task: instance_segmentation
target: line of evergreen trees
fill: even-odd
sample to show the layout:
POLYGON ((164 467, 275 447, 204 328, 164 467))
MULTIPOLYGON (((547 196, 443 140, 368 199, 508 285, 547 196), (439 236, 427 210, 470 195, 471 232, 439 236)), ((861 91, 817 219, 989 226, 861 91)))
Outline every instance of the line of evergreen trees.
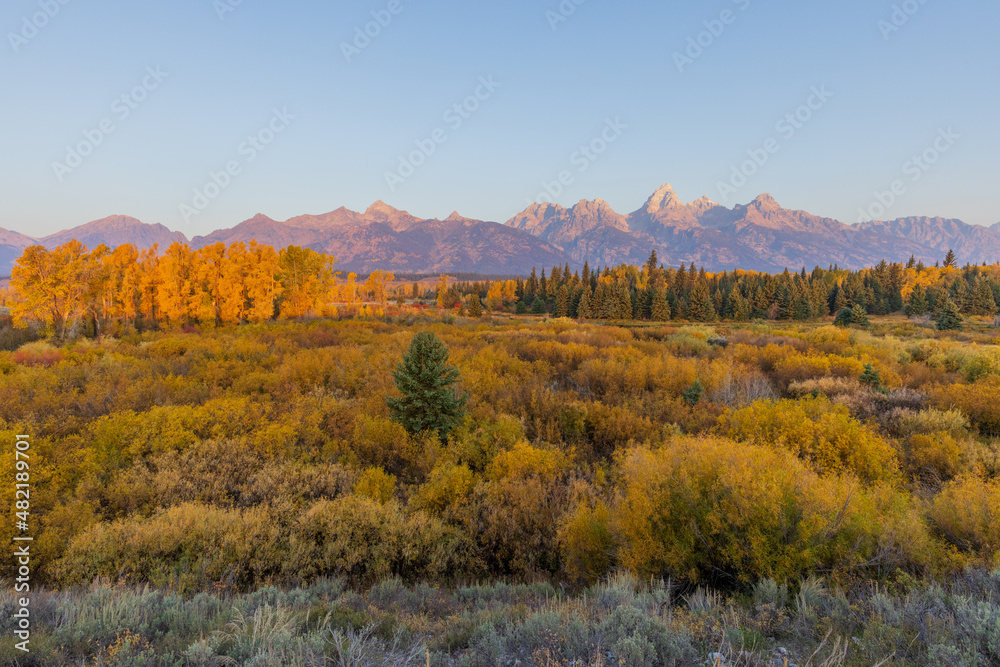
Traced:
MULTIPOLYGON (((916 316, 931 314, 937 319, 945 309, 957 315, 995 316, 1000 302, 1000 265, 955 267, 952 252, 942 265, 927 267, 911 258, 906 264, 881 262, 872 269, 853 271, 835 266, 775 274, 741 271, 709 273, 694 266, 664 267, 653 252, 644 266, 625 265, 594 271, 586 263, 580 272, 572 272, 568 265, 540 271, 534 270, 529 278, 516 280, 516 312, 586 319, 667 321, 673 319, 706 322, 720 320, 748 321, 753 319, 802 320, 836 315, 847 310, 859 324, 869 315, 883 315, 901 312, 916 316)), ((482 302, 490 291, 490 282, 462 282, 454 285, 456 294, 482 302)))

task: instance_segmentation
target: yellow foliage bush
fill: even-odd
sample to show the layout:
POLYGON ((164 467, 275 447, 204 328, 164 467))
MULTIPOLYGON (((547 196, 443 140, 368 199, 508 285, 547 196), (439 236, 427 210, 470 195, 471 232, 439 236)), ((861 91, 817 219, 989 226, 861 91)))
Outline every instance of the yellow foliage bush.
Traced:
POLYGON ((128 582, 149 582, 154 585, 182 591, 198 590, 220 580, 243 585, 259 582, 280 571, 287 549, 281 536, 281 528, 267 508, 257 507, 244 510, 229 510, 198 504, 184 504, 166 510, 147 519, 126 519, 94 525, 73 539, 65 555, 54 567, 56 577, 65 585, 89 584, 97 576, 128 582))
POLYGON ((408 516, 394 499, 386 503, 356 496, 347 496, 333 501, 320 501, 307 510, 291 529, 289 558, 284 565, 285 575, 299 578, 313 578, 319 575, 345 576, 357 582, 371 582, 394 576, 438 578, 461 571, 467 565, 463 560, 468 550, 462 546, 463 538, 454 530, 420 511, 408 516))
POLYGON ((396 488, 396 477, 387 473, 380 468, 367 468, 359 477, 354 487, 354 492, 357 496, 374 500, 384 504, 394 497, 396 488))
POLYGON ((493 479, 501 479, 518 480, 533 476, 537 476, 550 481, 567 469, 568 463, 565 455, 560 452, 535 448, 526 442, 519 442, 512 450, 502 453, 495 458, 490 468, 490 474, 493 479))
POLYGON ((447 510, 455 507, 463 501, 471 491, 475 482, 474 475, 468 466, 464 464, 442 463, 433 469, 424 484, 417 488, 411 498, 411 504, 418 509, 422 509, 436 515, 442 514, 447 510))
POLYGON ((1000 480, 987 481, 974 476, 965 476, 950 482, 932 502, 929 512, 930 518, 943 536, 961 549, 978 554, 985 564, 1000 568, 1000 480))
POLYGON ((893 446, 872 430, 851 417, 847 408, 822 397, 816 399, 768 401, 760 401, 741 409, 727 411, 720 421, 721 432, 731 438, 752 444, 786 449, 807 462, 813 469, 822 474, 849 472, 868 482, 879 481, 895 481, 899 471, 897 455, 893 446))
POLYGON ((970 455, 966 446, 945 430, 927 434, 919 433, 912 436, 909 441, 906 463, 912 475, 927 476, 940 480, 948 480, 969 469, 970 455))
POLYGON ((972 384, 962 384, 940 385, 931 390, 931 399, 934 406, 941 410, 957 409, 967 416, 983 435, 1000 436, 1000 376, 988 376, 972 384))
MULTIPOLYGON (((906 558, 920 558, 919 552, 894 543, 884 527, 901 519, 877 511, 888 504, 879 500, 878 494, 860 491, 850 479, 817 476, 787 452, 768 447, 740 446, 725 439, 678 439, 658 450, 638 449, 620 455, 620 490, 606 520, 618 546, 618 559, 623 566, 643 576, 675 576, 693 582, 722 575, 747 582, 764 576, 784 581, 816 568, 849 569, 889 551, 891 545, 906 558)), ((586 564, 593 561, 594 529, 589 524, 602 517, 579 512, 566 529, 565 545, 582 544, 586 547, 568 559, 581 569, 575 574, 587 576, 586 564)), ((894 513, 905 519, 914 515, 904 505, 894 513)))

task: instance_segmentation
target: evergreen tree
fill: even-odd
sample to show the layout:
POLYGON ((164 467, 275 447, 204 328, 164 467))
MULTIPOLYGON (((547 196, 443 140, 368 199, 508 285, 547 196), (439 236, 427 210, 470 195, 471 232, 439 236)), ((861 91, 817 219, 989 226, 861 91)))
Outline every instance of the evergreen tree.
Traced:
POLYGON ((870 325, 866 309, 860 304, 856 304, 852 309, 852 323, 858 326, 867 327, 870 325))
POLYGON ((938 329, 943 331, 948 330, 962 330, 962 319, 958 307, 951 299, 947 299, 942 306, 941 313, 937 319, 936 323, 938 329))
POLYGON ((951 293, 951 297, 960 312, 972 312, 972 291, 967 280, 963 277, 959 277, 952 285, 951 293))
POLYGON ((848 301, 846 292, 843 286, 838 285, 835 289, 835 293, 833 301, 833 310, 839 314, 843 309, 848 307, 848 301))
POLYGON ((604 303, 607 293, 605 283, 599 281, 591 297, 589 310, 591 319, 600 319, 604 317, 604 303))
POLYGON ((447 347, 431 332, 422 332, 414 336, 408 351, 393 373, 395 384, 403 396, 399 398, 387 397, 386 402, 392 418, 413 434, 425 431, 436 431, 444 438, 465 413, 467 395, 459 393, 454 385, 460 380, 460 374, 457 368, 448 364, 449 353, 447 347))
POLYGON ((483 315, 482 303, 478 294, 473 294, 470 300, 468 312, 470 317, 479 318, 483 315))
POLYGON ((682 392, 682 397, 685 402, 692 406, 697 405, 700 401, 704 393, 705 389, 703 384, 700 380, 696 380, 693 384, 682 392))
POLYGON ((880 391, 882 388, 882 383, 880 373, 874 369, 871 364, 864 364, 864 370, 860 378, 860 382, 865 385, 876 391, 880 391))
POLYGON ((532 304, 531 311, 534 314, 539 315, 547 313, 545 303, 540 296, 536 296, 532 304))
POLYGON ((664 292, 660 289, 654 289, 651 310, 651 320, 659 322, 664 322, 669 320, 671 316, 671 311, 664 292))
POLYGON ((706 284, 700 281, 699 284, 692 290, 687 310, 688 318, 695 321, 704 322, 710 322, 715 320, 717 316, 712 298, 706 284))
POLYGON ((569 292, 567 287, 564 283, 559 289, 556 302, 555 313, 556 317, 567 317, 569 313, 569 292))
POLYGON ((985 316, 991 316, 995 314, 997 310, 997 306, 994 297, 993 290, 980 275, 976 280, 973 290, 972 299, 972 313, 976 315, 985 316))
POLYGON ((926 291, 922 285, 918 283, 911 292, 905 311, 908 316, 919 316, 923 315, 927 312, 928 308, 926 291))
POLYGON ((659 264, 657 254, 655 249, 653 249, 648 260, 646 264, 648 271, 651 274, 656 270, 659 264))
POLYGON ((748 321, 751 317, 751 304, 743 295, 738 286, 734 286, 729 297, 729 306, 731 318, 736 321, 748 321))
POLYGON ((591 291, 588 284, 584 283, 579 303, 577 315, 578 319, 588 319, 592 317, 591 296, 591 291))
POLYGON ((956 256, 953 249, 949 249, 944 260, 944 266, 954 268, 956 264, 956 256))

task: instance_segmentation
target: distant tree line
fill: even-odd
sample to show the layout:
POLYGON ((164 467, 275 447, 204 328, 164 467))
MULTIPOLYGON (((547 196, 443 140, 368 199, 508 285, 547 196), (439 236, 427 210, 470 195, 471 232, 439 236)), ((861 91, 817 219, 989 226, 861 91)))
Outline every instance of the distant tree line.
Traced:
MULTIPOLYGON (((653 252, 644 266, 624 265, 595 271, 586 262, 581 272, 572 272, 568 265, 553 267, 549 272, 533 270, 530 278, 513 281, 514 312, 598 320, 698 321, 803 320, 851 313, 848 323, 867 324, 867 316, 905 312, 912 316, 931 315, 938 319, 945 311, 954 315, 995 316, 1000 302, 1000 265, 955 267, 951 251, 943 265, 928 267, 912 258, 906 264, 881 261, 875 268, 853 271, 834 266, 774 274, 738 270, 713 274, 694 266, 664 267, 653 252)), ((457 283, 441 306, 457 306, 463 296, 484 301, 494 286, 490 282, 457 283)))
POLYGON ((775 274, 739 270, 711 273, 692 264, 665 268, 654 252, 643 266, 623 265, 593 271, 587 262, 579 272, 566 265, 532 271, 529 278, 458 280, 443 274, 431 291, 416 282, 396 284, 394 273, 376 269, 361 283, 353 272, 341 280, 333 256, 292 245, 280 250, 258 243, 214 244, 198 250, 174 242, 162 254, 157 246, 141 251, 129 244, 111 250, 103 244, 92 250, 75 240, 50 250, 38 245, 26 249, 12 271, 11 293, 2 296, 17 324, 45 328, 61 339, 71 331, 96 336, 123 328, 155 329, 165 325, 258 323, 271 320, 342 315, 363 309, 366 314, 384 314, 392 301, 401 308, 410 300, 473 317, 500 312, 598 320, 697 321, 804 320, 832 316, 842 325, 867 325, 869 316, 903 312, 911 316, 932 316, 942 329, 960 329, 963 316, 996 316, 1000 299, 1000 265, 955 267, 954 252, 932 268, 915 261, 890 264, 883 260, 875 268, 853 271, 835 266, 775 274))

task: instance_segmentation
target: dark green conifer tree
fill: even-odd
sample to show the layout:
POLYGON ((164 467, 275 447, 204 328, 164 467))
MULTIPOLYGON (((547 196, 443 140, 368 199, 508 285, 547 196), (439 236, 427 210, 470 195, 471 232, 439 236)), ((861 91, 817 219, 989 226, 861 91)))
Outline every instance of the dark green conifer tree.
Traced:
POLYGON ((387 397, 386 402, 393 420, 398 422, 409 432, 414 434, 426 431, 436 431, 444 438, 464 415, 468 397, 454 386, 460 381, 460 374, 457 368, 448 364, 449 353, 447 347, 431 332, 421 332, 414 337, 407 352, 393 373, 395 384, 403 395, 398 398, 387 397))
POLYGON ((941 312, 936 321, 937 327, 941 331, 950 330, 962 330, 962 320, 961 315, 957 306, 951 299, 946 299, 941 309, 941 312))

